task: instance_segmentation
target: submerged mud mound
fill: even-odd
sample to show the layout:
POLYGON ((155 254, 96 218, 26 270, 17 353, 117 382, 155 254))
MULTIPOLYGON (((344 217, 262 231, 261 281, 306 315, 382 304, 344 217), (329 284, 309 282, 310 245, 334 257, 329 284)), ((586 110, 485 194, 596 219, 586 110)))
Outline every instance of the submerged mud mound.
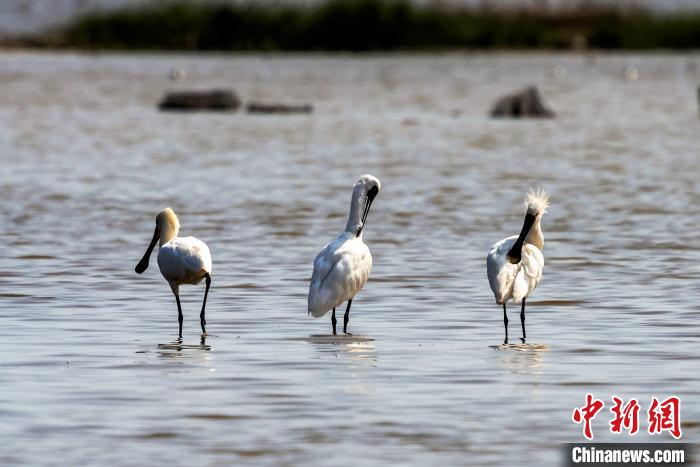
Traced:
POLYGON ((248 113, 269 114, 280 114, 303 113, 311 113, 314 107, 310 104, 292 104, 276 103, 254 102, 250 102, 247 106, 248 113))
POLYGON ((235 111, 240 107, 241 102, 237 95, 232 91, 224 90, 212 90, 208 91, 174 91, 166 92, 157 107, 163 111, 199 111, 203 110, 226 111, 235 111))
POLYGON ((556 114, 545 105, 539 92, 535 86, 531 86, 519 92, 503 97, 497 101, 491 111, 491 117, 514 118, 553 118, 556 114))

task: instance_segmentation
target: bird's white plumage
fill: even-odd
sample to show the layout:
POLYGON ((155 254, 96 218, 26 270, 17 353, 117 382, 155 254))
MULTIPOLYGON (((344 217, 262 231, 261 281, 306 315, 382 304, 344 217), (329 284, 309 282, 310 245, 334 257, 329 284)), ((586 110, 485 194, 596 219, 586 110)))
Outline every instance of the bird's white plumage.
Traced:
POLYGON ((519 236, 515 235, 502 240, 492 246, 487 256, 487 274, 490 286, 498 304, 504 304, 510 299, 519 304, 523 298, 527 298, 540 282, 544 265, 544 258, 540 249, 533 245, 528 243, 523 244, 520 262, 513 264, 508 260, 507 255, 519 236))
POLYGON ((197 238, 191 237, 176 237, 170 240, 161 246, 158 253, 157 260, 161 273, 166 280, 179 284, 198 284, 206 275, 211 273, 212 267, 212 262, 210 252, 206 244, 197 238))
POLYGON ((157 259, 160 272, 167 281, 176 299, 178 311, 179 333, 180 339, 182 335, 183 314, 179 297, 179 286, 183 284, 197 284, 206 278, 206 287, 200 315, 200 320, 203 336, 206 336, 205 319, 206 302, 211 282, 212 261, 210 252, 206 244, 194 237, 178 237, 180 222, 173 210, 168 207, 159 212, 156 216, 156 225, 152 239, 145 253, 135 268, 136 273, 141 274, 149 267, 149 259, 156 244, 160 244, 157 259))
POLYGON ((376 196, 381 188, 381 183, 377 178, 371 175, 362 175, 355 185, 353 191, 348 219, 345 230, 334 240, 328 244, 319 252, 314 261, 314 268, 309 289, 308 302, 308 312, 315 317, 320 317, 324 315, 330 310, 351 299, 361 290, 367 281, 372 267, 372 257, 368 248, 362 240, 364 219, 374 196, 376 196))
POLYGON ((355 237, 353 233, 344 232, 321 250, 315 259, 308 299, 308 311, 315 317, 320 317, 324 315, 330 310, 355 296, 363 287, 367 281, 372 267, 372 258, 369 249, 363 242, 361 237, 355 237))
POLYGON ((544 259, 542 251, 544 244, 544 239, 541 228, 541 219, 549 205, 549 196, 543 189, 530 189, 525 198, 526 215, 535 218, 528 231, 521 232, 523 236, 519 262, 511 263, 508 254, 519 239, 519 235, 508 237, 494 244, 489 251, 487 257, 487 274, 490 286, 498 304, 503 304, 512 299, 514 303, 519 303, 530 295, 540 282, 544 265, 544 259))

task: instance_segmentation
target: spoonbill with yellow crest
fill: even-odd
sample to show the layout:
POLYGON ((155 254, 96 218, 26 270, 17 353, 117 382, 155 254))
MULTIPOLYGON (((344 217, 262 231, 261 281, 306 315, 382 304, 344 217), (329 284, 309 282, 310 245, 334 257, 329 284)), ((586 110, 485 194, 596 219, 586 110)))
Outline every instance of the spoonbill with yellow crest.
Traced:
POLYGON ((487 276, 497 304, 503 305, 503 315, 505 331, 505 339, 504 343, 508 344, 508 320, 506 312, 506 301, 511 300, 517 304, 522 303, 520 317, 522 329, 522 343, 526 340, 525 325, 525 310, 526 300, 541 281, 544 262, 544 258, 542 252, 544 241, 540 223, 543 215, 549 205, 549 195, 541 189, 535 191, 531 189, 525 199, 526 214, 524 224, 519 235, 505 238, 492 246, 487 256, 487 276))

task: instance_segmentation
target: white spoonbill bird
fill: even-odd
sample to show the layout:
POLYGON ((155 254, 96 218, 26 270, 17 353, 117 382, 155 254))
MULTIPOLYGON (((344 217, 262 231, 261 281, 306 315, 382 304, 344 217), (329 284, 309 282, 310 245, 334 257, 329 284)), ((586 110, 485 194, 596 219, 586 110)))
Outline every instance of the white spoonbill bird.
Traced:
POLYGON ((522 343, 526 340, 525 325, 525 313, 526 299, 539 283, 542 277, 544 258, 542 252, 544 241, 540 223, 543 215, 549 205, 549 196, 541 188, 534 192, 531 188, 525 199, 526 213, 523 227, 519 235, 505 238, 492 246, 487 256, 487 273, 490 286, 495 296, 496 303, 503 305, 503 315, 505 330, 505 343, 508 343, 508 319, 506 313, 506 303, 510 298, 515 304, 522 303, 520 317, 522 329, 522 343))
POLYGON ((183 316, 179 296, 179 286, 183 284, 197 284, 206 278, 206 287, 200 317, 200 321, 203 335, 206 335, 205 309, 207 297, 211 282, 212 261, 209 249, 205 243, 194 237, 177 237, 180 226, 179 220, 173 210, 169 206, 158 213, 156 217, 156 225, 153 237, 143 257, 134 269, 139 275, 148 268, 150 255, 157 241, 159 240, 159 249, 157 260, 161 274, 167 280, 176 299, 178 310, 179 336, 182 337, 182 330, 183 316))
POLYGON ((334 310, 331 319, 334 336, 336 332, 335 307, 347 301, 347 307, 345 312, 343 332, 348 335, 347 328, 352 300, 365 284, 369 276, 372 265, 371 253, 363 241, 362 235, 368 213, 374 199, 382 188, 379 179, 371 175, 362 175, 356 183, 353 189, 349 215, 345 230, 334 240, 325 246, 315 258, 308 298, 308 312, 315 317, 323 317, 330 309, 334 310))

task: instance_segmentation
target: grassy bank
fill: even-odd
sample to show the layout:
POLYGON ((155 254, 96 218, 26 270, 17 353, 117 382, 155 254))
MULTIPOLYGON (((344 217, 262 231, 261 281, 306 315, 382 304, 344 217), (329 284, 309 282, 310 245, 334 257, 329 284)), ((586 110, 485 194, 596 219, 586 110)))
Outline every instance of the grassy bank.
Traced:
POLYGON ((414 5, 407 0, 332 0, 314 5, 234 4, 194 4, 186 2, 154 3, 84 16, 52 34, 35 39, 36 43, 51 46, 99 49, 232 50, 345 50, 349 51, 446 49, 451 48, 568 48, 575 42, 602 49, 700 48, 700 13, 657 16, 643 11, 625 12, 611 8, 591 7, 556 12, 473 10, 414 5))

